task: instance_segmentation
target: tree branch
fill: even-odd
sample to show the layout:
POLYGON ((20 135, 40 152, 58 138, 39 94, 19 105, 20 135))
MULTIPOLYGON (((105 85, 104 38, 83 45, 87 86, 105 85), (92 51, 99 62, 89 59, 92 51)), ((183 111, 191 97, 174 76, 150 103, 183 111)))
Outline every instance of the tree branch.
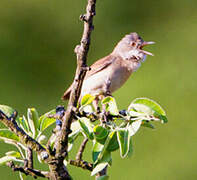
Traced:
POLYGON ((27 157, 28 163, 27 167, 33 169, 33 152, 31 148, 27 148, 27 157))
POLYGON ((17 135, 19 138, 21 143, 23 143, 26 147, 30 148, 35 151, 41 156, 42 160, 45 160, 47 163, 49 159, 49 155, 45 148, 35 140, 23 131, 17 124, 15 120, 17 116, 17 112, 15 111, 12 116, 8 118, 0 109, 0 118, 1 122, 17 135))
POLYGON ((88 138, 85 138, 81 144, 78 152, 76 156, 76 160, 78 161, 82 160, 82 156, 85 149, 85 147, 88 141, 88 138))
POLYGON ((63 162, 63 160, 67 154, 68 140, 68 136, 71 131, 70 128, 72 121, 74 117, 74 110, 77 106, 78 98, 79 100, 82 85, 85 75, 88 69, 86 64, 87 56, 90 44, 90 36, 93 29, 93 18, 96 14, 95 10, 96 0, 88 0, 88 3, 86 9, 86 14, 81 18, 84 22, 84 29, 80 45, 76 46, 75 50, 77 57, 77 68, 74 80, 70 97, 67 110, 64 116, 63 117, 63 121, 61 134, 58 141, 59 145, 57 147, 56 153, 56 157, 62 159, 63 162))
POLYGON ((64 159, 67 155, 68 141, 68 136, 71 132, 71 129, 70 129, 72 121, 73 120, 75 116, 75 112, 80 94, 83 81, 86 73, 89 69, 86 64, 86 61, 89 48, 90 44, 90 36, 93 29, 93 18, 95 14, 95 10, 96 0, 88 0, 88 3, 86 9, 86 14, 80 19, 84 21, 84 29, 80 45, 76 45, 75 52, 77 56, 77 67, 75 76, 69 101, 67 109, 62 119, 62 127, 60 135, 58 137, 56 147, 56 152, 53 163, 49 164, 50 171, 53 175, 52 179, 71 179, 70 175, 69 175, 67 170, 63 163, 64 159))
POLYGON ((14 171, 18 171, 25 174, 25 175, 29 175, 35 178, 40 177, 48 178, 49 180, 49 172, 45 171, 42 171, 31 168, 18 166, 16 165, 11 161, 6 164, 6 165, 12 169, 14 171))
POLYGON ((91 171, 93 170, 93 164, 86 161, 81 160, 77 161, 79 160, 69 160, 68 162, 69 164, 77 167, 81 167, 83 169, 91 171))

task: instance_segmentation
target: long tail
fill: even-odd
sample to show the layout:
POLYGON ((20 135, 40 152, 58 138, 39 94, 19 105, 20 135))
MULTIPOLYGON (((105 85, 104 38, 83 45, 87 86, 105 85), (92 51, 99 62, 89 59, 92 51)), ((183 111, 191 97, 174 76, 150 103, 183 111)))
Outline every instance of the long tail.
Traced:
POLYGON ((63 100, 67 100, 71 97, 70 96, 72 85, 64 92, 64 93, 61 99, 63 100))

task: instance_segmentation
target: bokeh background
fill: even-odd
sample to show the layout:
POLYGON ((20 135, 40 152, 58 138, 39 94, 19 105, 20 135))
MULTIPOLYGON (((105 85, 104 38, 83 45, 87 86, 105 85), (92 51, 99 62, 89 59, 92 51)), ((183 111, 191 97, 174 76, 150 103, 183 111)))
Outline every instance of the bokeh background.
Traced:
MULTIPOLYGON (((156 41, 156 45, 145 48, 154 53, 155 57, 148 57, 146 62, 142 66, 121 89, 114 93, 120 108, 126 108, 135 97, 149 97, 159 102, 167 112, 169 123, 164 125, 156 124, 156 130, 141 128, 134 138, 134 155, 129 159, 121 159, 118 151, 113 154, 113 166, 108 170, 112 180, 128 180, 132 179, 143 180, 197 180, 197 121, 196 117, 197 65, 197 0, 191 0, 123 0, 97 0, 97 13, 94 19, 95 30, 93 32, 91 46, 88 57, 88 64, 92 64, 96 60, 110 53, 117 42, 127 33, 136 31, 146 40, 156 41)), ((83 24, 79 20, 79 15, 85 12, 86 0, 16 0, 1 0, 0 5, 0 104, 10 105, 19 111, 19 115, 26 114, 27 107, 36 107, 41 115, 52 109, 58 104, 62 104, 60 97, 72 81, 76 65, 76 59, 73 50, 80 40, 83 28, 83 24)), ((91 179, 89 172, 77 168, 69 167, 73 178, 77 180, 91 179)), ((17 173, 12 172, 8 167, 0 167, 1 180, 18 179, 17 173)), ((4 154, 9 147, 0 142, 0 157, 4 154)), ((90 151, 86 150, 86 158, 90 159, 90 151)))

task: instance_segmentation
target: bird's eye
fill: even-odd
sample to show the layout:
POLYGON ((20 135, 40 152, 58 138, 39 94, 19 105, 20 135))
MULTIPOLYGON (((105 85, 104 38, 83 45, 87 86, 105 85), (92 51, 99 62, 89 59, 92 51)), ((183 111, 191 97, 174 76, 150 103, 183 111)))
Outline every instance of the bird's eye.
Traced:
POLYGON ((132 41, 131 46, 136 46, 136 44, 137 43, 133 42, 132 41))

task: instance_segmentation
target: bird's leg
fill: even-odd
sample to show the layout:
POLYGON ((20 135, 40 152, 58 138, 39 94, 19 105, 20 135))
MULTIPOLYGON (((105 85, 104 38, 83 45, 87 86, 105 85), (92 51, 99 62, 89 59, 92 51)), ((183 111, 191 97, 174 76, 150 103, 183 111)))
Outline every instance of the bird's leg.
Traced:
POLYGON ((99 104, 99 97, 97 95, 96 97, 92 103, 94 108, 96 112, 96 114, 99 114, 101 112, 100 108, 98 104, 99 104))
MULTIPOLYGON (((110 79, 107 79, 104 87, 104 92, 103 96, 105 97, 108 96, 112 96, 111 93, 110 89, 111 81, 110 79)), ((102 107, 102 116, 101 120, 102 118, 101 123, 104 124, 108 122, 107 116, 108 118, 109 112, 106 111, 106 104, 103 104, 102 107)))
POLYGON ((111 96, 110 85, 111 87, 111 80, 109 79, 107 79, 104 87, 104 96, 111 96))

